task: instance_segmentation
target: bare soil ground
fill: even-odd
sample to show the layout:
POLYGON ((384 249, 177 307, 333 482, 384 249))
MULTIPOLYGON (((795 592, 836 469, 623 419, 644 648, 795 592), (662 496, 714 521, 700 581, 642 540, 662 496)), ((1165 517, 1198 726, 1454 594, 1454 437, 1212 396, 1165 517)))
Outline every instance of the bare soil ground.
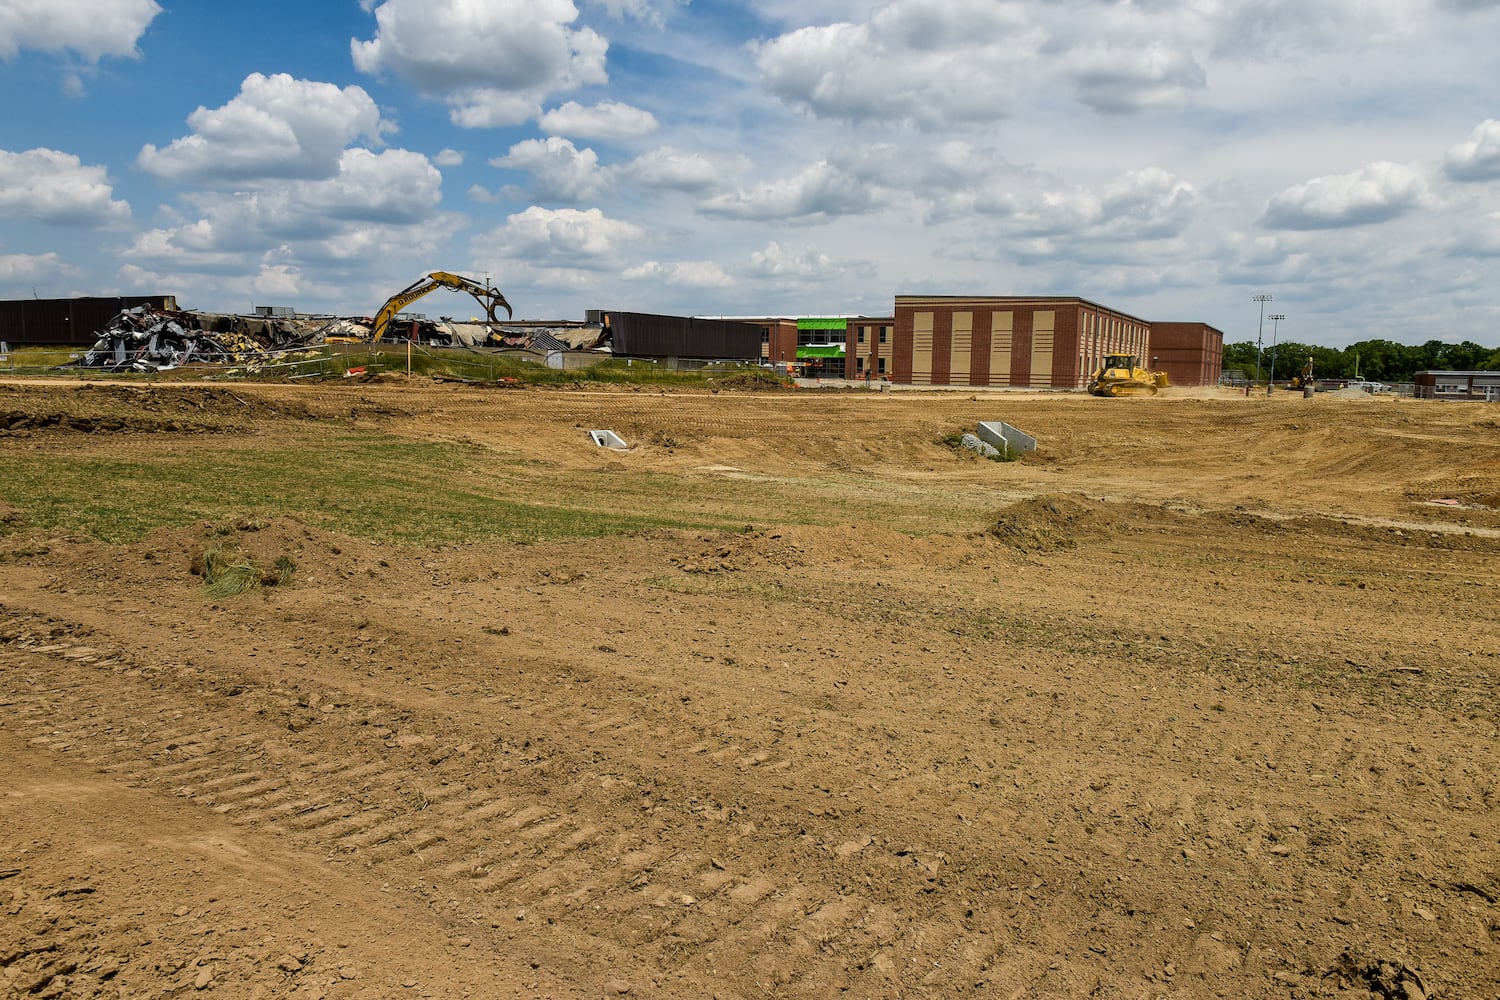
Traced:
POLYGON ((113 388, 0 385, 0 459, 206 461, 233 440, 298 456, 354 427, 413 442, 448 441, 493 458, 495 499, 744 525, 416 548, 341 532, 315 509, 162 527, 138 541, 112 544, 44 525, 45 501, 0 499, 0 997, 1019 997, 1500 997, 1500 409, 1476 404, 1174 392, 1144 400, 946 392, 721 393, 506 391, 434 384, 113 388), (214 599, 191 569, 210 543, 229 538, 260 564, 295 561, 291 583, 214 599), (1005 419, 1041 439, 1023 462, 989 463, 940 443, 980 419, 1005 419), (594 447, 586 430, 612 428, 632 446, 623 453, 594 447))

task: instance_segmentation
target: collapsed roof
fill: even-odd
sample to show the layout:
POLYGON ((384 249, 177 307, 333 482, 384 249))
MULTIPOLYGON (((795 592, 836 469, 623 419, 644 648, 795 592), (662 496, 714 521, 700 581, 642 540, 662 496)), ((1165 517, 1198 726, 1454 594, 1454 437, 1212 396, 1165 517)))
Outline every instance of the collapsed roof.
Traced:
MULTIPOLYGON (((277 352, 303 349, 329 343, 369 343, 372 339, 372 322, 364 318, 311 318, 233 315, 163 309, 143 305, 120 312, 100 331, 94 346, 72 363, 76 366, 114 371, 161 371, 189 363, 244 364, 262 360, 277 352)), ((461 323, 446 319, 431 321, 421 317, 399 317, 390 326, 401 335, 388 342, 407 340, 430 347, 523 349, 546 353, 576 350, 605 350, 606 331, 597 324, 511 324, 461 323)))
POLYGON ((241 363, 258 359, 271 351, 293 349, 309 345, 315 333, 306 321, 282 318, 250 317, 163 309, 143 305, 118 313, 100 334, 94 345, 74 362, 77 366, 113 370, 154 371, 168 369, 190 362, 215 363, 241 363))

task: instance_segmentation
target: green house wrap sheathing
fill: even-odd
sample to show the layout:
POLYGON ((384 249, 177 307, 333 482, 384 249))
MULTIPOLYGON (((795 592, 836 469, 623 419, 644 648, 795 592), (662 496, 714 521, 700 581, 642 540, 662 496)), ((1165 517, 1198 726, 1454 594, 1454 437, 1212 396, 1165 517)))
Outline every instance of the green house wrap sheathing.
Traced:
POLYGON ((797 327, 799 331, 828 330, 847 330, 847 320, 843 318, 802 318, 798 320, 797 327))
POLYGON ((845 357, 844 349, 840 346, 799 346, 796 353, 797 359, 812 358, 841 358, 845 357))

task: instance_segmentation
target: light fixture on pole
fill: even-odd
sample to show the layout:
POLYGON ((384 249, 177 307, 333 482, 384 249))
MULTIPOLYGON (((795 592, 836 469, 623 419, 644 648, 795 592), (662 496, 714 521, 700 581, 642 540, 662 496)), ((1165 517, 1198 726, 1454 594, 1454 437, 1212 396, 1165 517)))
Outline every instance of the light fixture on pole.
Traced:
POLYGON ((1279 329, 1279 321, 1284 320, 1287 316, 1278 313, 1269 316, 1273 321, 1273 345, 1270 366, 1270 372, 1268 384, 1268 397, 1273 392, 1275 368, 1277 336, 1279 329))
POLYGON ((1264 304, 1269 301, 1273 301, 1273 295, 1263 293, 1253 296, 1252 300, 1260 304, 1260 318, 1258 324, 1257 347, 1257 362, 1255 380, 1258 385, 1261 371, 1263 336, 1264 304))

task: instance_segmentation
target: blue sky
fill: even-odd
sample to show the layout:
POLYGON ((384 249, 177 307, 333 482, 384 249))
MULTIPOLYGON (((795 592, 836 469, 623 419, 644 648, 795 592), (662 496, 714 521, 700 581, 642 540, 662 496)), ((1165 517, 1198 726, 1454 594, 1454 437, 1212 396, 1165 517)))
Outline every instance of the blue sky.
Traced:
MULTIPOLYGON (((1339 346, 1370 337, 1500 343, 1500 0, 882 0, 691 0, 260 0, 0 0, 0 297, 172 293, 189 309, 249 311, 255 304, 367 316, 390 294, 432 269, 492 278, 523 318, 581 318, 590 307, 692 314, 889 314, 895 294, 1054 294, 1082 296, 1152 320, 1205 320, 1239 341, 1257 336, 1257 293, 1271 294, 1282 338, 1339 346)), ((472 312, 468 298, 442 290, 415 307, 433 316, 472 312)))

